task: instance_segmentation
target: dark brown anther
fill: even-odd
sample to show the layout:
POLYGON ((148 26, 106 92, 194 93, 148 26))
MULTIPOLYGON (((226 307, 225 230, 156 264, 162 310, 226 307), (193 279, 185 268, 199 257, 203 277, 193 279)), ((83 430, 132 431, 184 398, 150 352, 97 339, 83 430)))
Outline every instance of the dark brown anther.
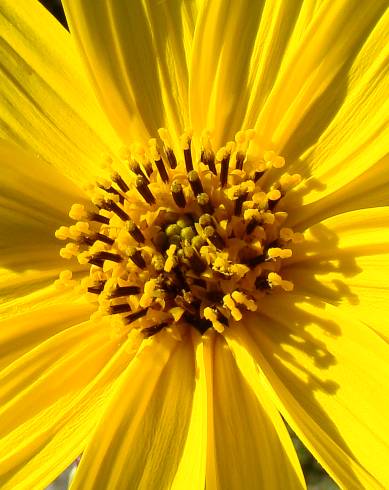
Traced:
POLYGON ((243 166, 243 164, 245 156, 242 152, 238 151, 236 155, 236 169, 241 170, 242 170, 243 166))
POLYGON ((246 234, 249 235, 253 232, 257 225, 258 226, 260 223, 254 218, 253 217, 247 225, 246 230, 246 234))
POLYGON ((134 247, 129 247, 128 252, 129 257, 133 263, 139 267, 139 268, 143 269, 147 266, 146 265, 145 261, 142 255, 140 250, 138 250, 134 247))
POLYGON ((207 285, 206 281, 202 280, 204 279, 197 278, 193 278, 192 281, 192 285, 194 285, 205 289, 207 285))
POLYGON ((88 260, 88 262, 89 264, 94 265, 101 268, 104 266, 104 260, 99 259, 92 257, 88 260))
POLYGON ((137 225, 131 220, 130 219, 127 223, 127 229, 130 235, 139 243, 143 243, 145 242, 145 238, 143 234, 137 225))
POLYGON ((92 239, 95 241, 99 240, 100 241, 109 245, 113 245, 114 244, 114 240, 110 238, 105 235, 100 233, 96 233, 96 234, 92 239))
POLYGON ((253 268, 265 261, 266 257, 264 254, 261 254, 247 259, 243 259, 242 262, 244 264, 248 266, 253 268))
POLYGON ((256 182, 263 176, 265 172, 264 171, 258 172, 260 171, 256 171, 254 174, 254 176, 252 178, 253 181, 256 182))
POLYGON ((117 286, 112 292, 109 296, 110 299, 126 296, 135 295, 140 293, 140 287, 136 286, 125 286, 121 287, 117 286))
POLYGON ((202 163, 206 164, 214 175, 217 175, 217 172, 215 164, 215 156, 214 152, 202 150, 201 152, 201 156, 200 158, 202 163))
POLYGON ((204 230, 205 235, 217 249, 221 250, 225 248, 225 243, 223 239, 218 233, 213 226, 206 226, 204 230))
POLYGON ((156 324, 146 328, 142 329, 142 333, 146 339, 158 333, 164 328, 170 325, 170 323, 166 321, 159 324, 156 324))
POLYGON ((188 173, 188 180, 194 194, 196 197, 200 194, 205 192, 204 191, 200 178, 198 174, 195 170, 193 170, 188 173))
POLYGON ((213 214, 214 210, 214 209, 207 193, 202 193, 197 196, 197 202, 201 209, 203 213, 212 214, 213 214))
POLYGON ((160 158, 154 162, 160 175, 163 182, 166 183, 169 181, 169 178, 165 167, 163 162, 162 158, 160 158))
POLYGON ((132 160, 131 164, 130 165, 130 170, 134 172, 137 175, 144 178, 148 186, 149 182, 150 184, 149 180, 141 168, 139 163, 135 160, 132 160))
POLYGON ((104 287, 106 281, 99 281, 99 282, 94 285, 95 286, 88 287, 88 292, 94 294, 99 294, 103 291, 104 287))
POLYGON ((131 311, 129 304, 125 303, 126 304, 111 305, 109 308, 109 314, 116 314, 125 313, 131 311))
POLYGON ((126 183, 118 173, 117 173, 113 175, 113 180, 124 193, 128 191, 129 189, 128 185, 126 183))
POLYGON ((248 193, 246 192, 241 195, 235 200, 234 215, 236 216, 240 216, 242 209, 243 204, 246 200, 248 195, 248 193))
POLYGON ((198 254, 194 251, 193 255, 190 258, 190 266, 195 273, 197 274, 201 274, 202 273, 207 269, 207 265, 198 254))
POLYGON ((171 186, 171 190, 173 198, 178 207, 183 208, 186 206, 186 201, 182 186, 179 182, 175 181, 174 181, 171 186))
POLYGON ((98 222, 104 224, 108 224, 110 223, 110 219, 108 217, 100 215, 101 214, 95 213, 91 213, 89 216, 89 220, 92 221, 98 222))
POLYGON ((129 324, 143 317, 147 314, 148 308, 143 308, 125 317, 124 320, 127 323, 125 324, 129 324))
POLYGON ((118 254, 111 253, 111 252, 102 251, 97 253, 91 258, 98 260, 104 261, 107 260, 119 263, 123 261, 123 258, 118 254))
POLYGON ((188 148, 183 150, 184 152, 184 156, 186 168, 186 171, 189 172, 193 170, 193 163, 192 159, 190 143, 188 148))
POLYGON ((256 289, 270 289, 270 285, 266 277, 259 277, 261 276, 257 277, 255 281, 255 285, 256 289))
POLYGON ((138 191, 147 203, 151 205, 155 203, 155 199, 148 186, 148 184, 144 176, 138 176, 136 179, 136 187, 138 191))
POLYGON ((109 200, 105 203, 104 208, 110 211, 112 211, 123 221, 127 221, 129 218, 128 214, 116 204, 116 202, 112 200, 109 200))
POLYGON ((168 237, 164 231, 159 231, 156 235, 156 236, 152 238, 152 240, 155 246, 158 251, 162 252, 166 251, 169 247, 169 242, 168 237))
POLYGON ((201 334, 205 333, 207 329, 212 327, 212 323, 208 320, 192 314, 186 311, 183 315, 183 320, 185 321, 197 329, 201 334))
POLYGON ((150 177, 150 176, 153 172, 153 168, 151 163, 149 162, 148 162, 144 164, 144 167, 146 171, 148 177, 150 177))
POLYGON ((211 291, 207 291, 206 296, 208 300, 214 303, 221 303, 224 295, 222 291, 214 290, 209 290, 211 291))
POLYGON ((230 158, 230 153, 229 153, 222 159, 221 164, 221 169, 220 178, 221 186, 224 187, 227 183, 229 166, 230 158))
POLYGON ((177 166, 177 161, 174 152, 171 148, 166 148, 165 146, 165 150, 168 161, 171 169, 175 169, 177 166))

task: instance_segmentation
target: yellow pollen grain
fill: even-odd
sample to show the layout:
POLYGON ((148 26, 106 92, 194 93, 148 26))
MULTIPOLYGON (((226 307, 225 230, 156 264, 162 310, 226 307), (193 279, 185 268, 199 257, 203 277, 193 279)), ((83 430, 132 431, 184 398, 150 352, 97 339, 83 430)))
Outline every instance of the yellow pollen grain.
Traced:
POLYGON ((211 308, 207 306, 204 310, 204 316, 207 320, 211 321, 213 327, 218 333, 222 333, 224 330, 224 325, 219 321, 217 317, 217 313, 211 308))
POLYGON ((288 258, 292 256, 292 250, 290 249, 283 249, 278 247, 268 248, 268 256, 273 259, 278 258, 288 258))
POLYGON ((231 314, 236 321, 240 321, 242 318, 242 314, 238 308, 237 308, 235 303, 231 295, 230 294, 226 294, 223 298, 223 302, 224 306, 228 308, 231 312, 231 314))
POLYGON ((232 293, 232 297, 236 303, 239 303, 245 305, 248 310, 252 311, 256 311, 258 307, 254 300, 250 299, 243 293, 239 291, 235 291, 232 293))

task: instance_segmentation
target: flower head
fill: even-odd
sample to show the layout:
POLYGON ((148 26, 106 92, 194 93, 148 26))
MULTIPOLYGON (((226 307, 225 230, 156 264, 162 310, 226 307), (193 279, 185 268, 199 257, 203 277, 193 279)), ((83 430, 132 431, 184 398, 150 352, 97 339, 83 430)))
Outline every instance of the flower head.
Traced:
POLYGON ((0 25, 3 33, 0 91, 2 186, 2 280, 0 382, 1 441, 0 480, 2 488, 42 488, 81 454, 72 488, 210 488, 305 488, 302 474, 284 418, 337 483, 346 488, 384 488, 389 485, 386 463, 387 335, 384 318, 389 304, 384 280, 389 234, 386 77, 388 17, 384 2, 263 2, 232 2, 233 14, 224 2, 125 2, 67 1, 65 6, 71 34, 66 33, 35 1, 4 2, 0 6, 0 25))

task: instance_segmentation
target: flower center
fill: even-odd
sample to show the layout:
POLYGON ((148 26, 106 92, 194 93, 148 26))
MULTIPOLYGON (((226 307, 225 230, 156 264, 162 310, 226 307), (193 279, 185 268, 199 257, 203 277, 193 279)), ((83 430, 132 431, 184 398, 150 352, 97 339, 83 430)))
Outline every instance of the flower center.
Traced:
POLYGON ((292 255, 291 244, 302 240, 301 234, 282 226, 288 214, 277 210, 278 204, 288 190, 300 181, 300 175, 284 174, 271 184, 265 184, 267 171, 282 168, 286 162, 272 151, 264 152, 263 158, 252 161, 246 156, 254 131, 238 132, 234 141, 214 152, 208 132, 202 135, 197 148, 188 132, 181 136, 180 151, 175 151, 167 130, 159 131, 160 140, 151 139, 146 147, 138 145, 124 155, 124 161, 115 166, 110 160, 106 166, 107 176, 88 189, 90 204, 74 204, 68 215, 77 222, 69 227, 62 226, 56 232, 57 239, 70 240, 59 252, 64 259, 77 258, 79 263, 88 267, 88 275, 77 284, 69 270, 63 271, 56 283, 58 287, 76 286, 96 301, 95 317, 111 315, 126 333, 135 328, 148 337, 164 329, 176 329, 191 326, 203 334, 209 327, 221 332, 232 323, 241 321, 246 311, 255 311, 260 308, 261 296, 275 290, 291 291, 294 285, 280 275, 283 260, 292 255))

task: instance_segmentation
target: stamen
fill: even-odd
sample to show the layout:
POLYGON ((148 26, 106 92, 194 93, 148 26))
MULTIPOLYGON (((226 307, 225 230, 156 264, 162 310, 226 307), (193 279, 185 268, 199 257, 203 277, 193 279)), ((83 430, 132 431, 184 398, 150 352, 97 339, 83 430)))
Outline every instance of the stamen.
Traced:
POLYGON ((127 229, 130 235, 139 243, 143 243, 145 242, 145 238, 143 234, 136 224, 131 220, 130 219, 127 223, 127 229))
POLYGON ((200 194, 204 192, 204 190, 199 176, 197 172, 193 170, 188 173, 188 180, 193 192, 196 197, 200 194))
POLYGON ((148 204, 155 204, 155 198, 148 187, 147 183, 144 177, 140 176, 138 176, 136 180, 136 187, 138 191, 148 204))
POLYGON ((173 198, 178 207, 183 208, 185 208, 186 204, 186 201, 185 196, 183 192, 182 186, 178 181, 174 181, 171 186, 171 190, 173 198))
POLYGON ((129 247, 127 250, 128 255, 132 262, 137 266, 142 269, 146 268, 146 264, 140 250, 138 250, 134 247, 129 247))
POLYGON ((131 151, 125 148, 121 158, 128 165, 126 173, 119 174, 110 157, 104 164, 104 177, 86 188, 95 212, 82 204, 74 204, 68 214, 76 222, 68 226, 62 226, 54 233, 57 238, 68 242, 59 251, 64 259, 75 259, 83 266, 89 266, 89 275, 77 281, 68 270, 61 272, 54 285, 59 288, 76 287, 99 306, 92 316, 95 320, 105 315, 115 315, 112 326, 120 330, 120 338, 134 334, 150 337, 164 329, 175 338, 184 339, 181 328, 195 328, 202 334, 211 328, 222 334, 231 321, 240 322, 249 311, 257 311, 265 294, 279 294, 293 289, 293 283, 281 277, 284 261, 291 257, 294 244, 302 241, 304 237, 284 225, 288 213, 274 210, 286 193, 301 181, 301 176, 268 172, 265 179, 260 179, 268 169, 284 167, 285 160, 273 151, 265 151, 262 158, 254 158, 250 153, 254 131, 237 131, 234 142, 229 142, 216 152, 212 149, 209 131, 201 136, 201 161, 194 171, 194 159, 199 156, 198 139, 185 132, 179 141, 173 140, 166 129, 159 129, 162 144, 152 137, 146 146, 138 142, 131 145, 131 151), (177 159, 173 149, 181 145, 183 158, 177 159))
POLYGON ((119 286, 110 294, 109 298, 111 298, 111 299, 120 297, 125 296, 135 295, 140 293, 140 287, 136 286, 127 286, 119 287, 119 286))

